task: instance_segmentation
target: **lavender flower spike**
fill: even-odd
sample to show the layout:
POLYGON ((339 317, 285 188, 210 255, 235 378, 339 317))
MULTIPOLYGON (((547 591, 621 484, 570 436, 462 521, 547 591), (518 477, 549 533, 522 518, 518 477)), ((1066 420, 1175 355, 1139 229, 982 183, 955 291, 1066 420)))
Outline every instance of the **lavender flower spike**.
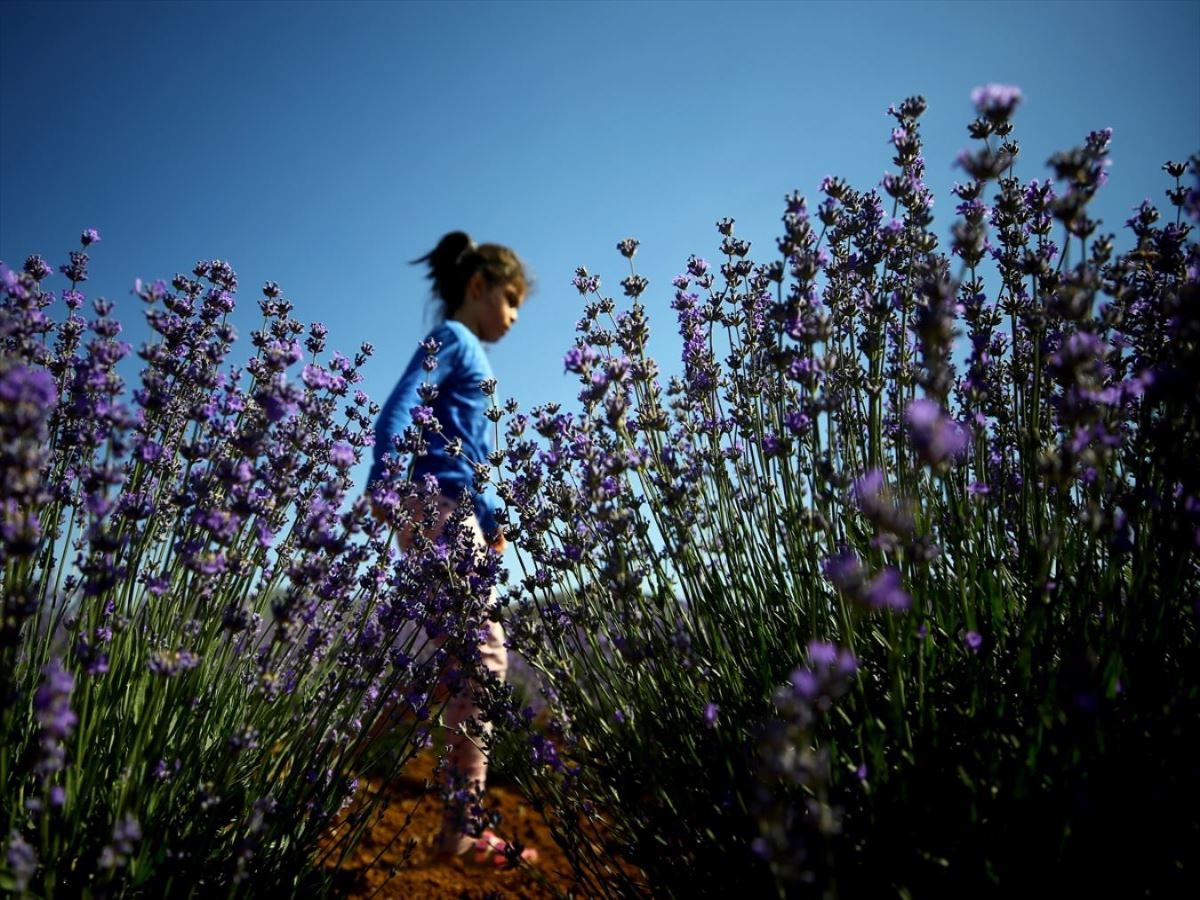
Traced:
POLYGON ((36 853, 33 848, 15 829, 10 835, 6 855, 6 861, 14 882, 12 886, 18 893, 25 891, 38 866, 36 853))
POLYGON ((1022 100, 1023 96, 1021 90, 1015 86, 996 84, 987 84, 972 91, 971 99, 978 113, 994 123, 999 123, 1007 120, 1022 100))
POLYGON ((875 609, 906 610, 912 606, 912 598, 902 589, 900 574, 897 569, 890 567, 885 569, 868 584, 865 590, 865 594, 868 605, 875 609))
POLYGON ((74 679, 70 672, 62 668, 60 660, 54 658, 43 670, 44 680, 35 693, 34 704, 37 720, 45 735, 51 739, 61 740, 69 736, 78 720, 75 714, 70 707, 70 695, 74 688, 74 679))
POLYGON ((910 440, 917 453, 928 465, 936 467, 961 454, 967 448, 967 434, 964 428, 953 421, 936 402, 919 398, 911 403, 906 412, 910 440))

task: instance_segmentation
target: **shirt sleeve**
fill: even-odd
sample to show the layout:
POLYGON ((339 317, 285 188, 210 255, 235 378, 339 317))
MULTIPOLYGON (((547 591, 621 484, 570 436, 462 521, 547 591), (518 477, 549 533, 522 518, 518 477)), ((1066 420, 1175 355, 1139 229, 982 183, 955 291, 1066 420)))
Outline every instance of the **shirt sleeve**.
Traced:
MULTIPOLYGON (((462 348, 462 365, 466 373, 464 386, 469 393, 469 407, 463 411, 470 418, 472 425, 475 462, 487 463, 487 454, 495 448, 492 436, 494 425, 488 419, 486 413, 490 402, 480 388, 481 382, 492 377, 492 370, 482 345, 477 341, 467 341, 462 348)), ((471 495, 476 516, 485 539, 490 543, 495 539, 498 526, 495 511, 501 504, 494 487, 489 483, 484 485, 482 490, 475 490, 472 483, 471 495)))

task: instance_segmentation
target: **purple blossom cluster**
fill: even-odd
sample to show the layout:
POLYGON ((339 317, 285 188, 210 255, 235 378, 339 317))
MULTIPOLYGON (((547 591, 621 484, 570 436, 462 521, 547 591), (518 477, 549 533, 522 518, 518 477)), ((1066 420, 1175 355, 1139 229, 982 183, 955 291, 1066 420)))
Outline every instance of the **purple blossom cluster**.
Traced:
POLYGON ((851 551, 844 551, 824 562, 823 570, 827 578, 839 594, 868 609, 885 609, 902 612, 911 606, 913 600, 900 586, 900 573, 893 567, 886 568, 873 578, 868 576, 860 559, 851 551))
MULTIPOLYGON (((248 336, 254 354, 242 365, 232 364, 237 277, 228 262, 202 260, 187 274, 133 284, 152 336, 136 350, 123 340, 113 301, 83 295, 90 258, 81 248, 59 269, 68 285, 51 291, 52 265, 33 255, 19 272, 0 263, 0 565, 4 614, 0 637, 5 759, 9 782, 2 810, 15 830, 7 851, 13 876, 28 880, 35 859, 45 872, 73 872, 80 891, 91 881, 165 886, 189 873, 228 882, 286 880, 352 794, 355 773, 386 723, 413 722, 400 741, 417 747, 427 739, 446 699, 434 689, 452 665, 462 681, 476 676, 479 630, 491 614, 486 598, 502 576, 497 555, 479 556, 461 515, 435 540, 419 538, 400 556, 396 532, 417 531, 437 515, 437 486, 399 482, 360 496, 348 474, 370 444, 377 408, 357 386, 372 348, 326 354, 327 326, 298 322, 277 284, 262 289, 262 325, 248 336), (137 383, 127 387, 117 366, 134 351, 143 364, 137 383), (49 838, 62 827, 75 828, 69 847, 49 838), (143 835, 154 835, 155 850, 142 854, 143 835), (389 513, 376 519, 371 502, 389 513)), ((101 236, 87 228, 80 244, 90 250, 101 236)), ((402 475, 408 460, 393 462, 393 474, 402 475)), ((480 676, 480 691, 497 690, 480 676)))
POLYGON ((788 684, 776 691, 773 701, 778 716, 765 722, 759 741, 758 793, 753 804, 760 835, 753 840, 753 850, 769 867, 780 883, 797 883, 814 878, 812 856, 821 840, 840 831, 839 811, 829 801, 830 755, 828 749, 815 747, 816 731, 820 720, 830 712, 834 704, 847 692, 859 666, 852 653, 827 642, 813 641, 808 644, 806 664, 796 668, 789 676, 788 684))
MULTIPOLYGON (((953 220, 936 231, 920 121, 926 101, 915 96, 890 109, 892 169, 865 192, 832 175, 821 182, 819 203, 789 193, 773 260, 759 264, 729 218, 717 222, 718 262, 692 256, 660 298, 632 267, 643 248, 631 237, 616 247, 630 268, 620 303, 582 266, 572 279, 584 308, 563 367, 579 379, 578 406, 545 405, 509 415, 498 467, 507 529, 519 551, 523 575, 510 586, 512 644, 540 671, 547 714, 510 717, 515 724, 555 720, 560 766, 533 765, 526 784, 569 818, 599 807, 630 836, 622 848, 653 885, 711 890, 721 877, 705 860, 736 858, 744 880, 768 859, 776 882, 809 878, 811 822, 836 832, 835 802, 810 810, 794 794, 777 810, 769 838, 751 821, 732 834, 730 808, 774 768, 723 740, 782 712, 771 704, 779 684, 789 699, 771 759, 808 760, 807 776, 873 819, 871 789, 898 784, 956 717, 987 703, 1008 712, 995 734, 1018 734, 1055 703, 1066 645, 1087 674, 1087 696, 1112 695, 1120 670, 1153 645, 1168 620, 1190 635, 1186 607, 1166 598, 1200 594, 1197 475, 1181 463, 1200 440, 1187 392, 1196 382, 1199 255, 1192 234, 1196 205, 1183 163, 1167 163, 1174 223, 1147 201, 1126 224, 1137 246, 1123 254, 1090 216, 1090 202, 1108 178, 1111 131, 1099 130, 1049 161, 1051 178, 1018 179, 1014 117, 1024 97, 1018 88, 992 84, 975 90, 953 220), (664 380, 645 351, 651 310, 670 303, 681 340, 678 374, 664 380), (685 772, 737 771, 698 793, 689 774, 674 780, 651 761, 663 744, 676 749, 685 772), (865 675, 850 682, 837 676, 839 656, 808 642, 818 635, 843 648, 865 675), (1130 614, 1130 594, 1153 582, 1156 612, 1130 614), (816 713, 834 695, 848 705, 852 727, 816 713), (638 852, 668 836, 679 851, 668 858, 638 852), (1158 552, 1172 559, 1169 576, 1146 561, 1158 552), (833 762, 817 752, 833 745, 846 756, 833 762), (1029 699, 1014 704, 1001 685, 1029 699)), ((1012 777, 1028 760, 981 756, 970 762, 983 784, 1012 777)), ((577 871, 599 870, 603 863, 574 842, 577 871)))

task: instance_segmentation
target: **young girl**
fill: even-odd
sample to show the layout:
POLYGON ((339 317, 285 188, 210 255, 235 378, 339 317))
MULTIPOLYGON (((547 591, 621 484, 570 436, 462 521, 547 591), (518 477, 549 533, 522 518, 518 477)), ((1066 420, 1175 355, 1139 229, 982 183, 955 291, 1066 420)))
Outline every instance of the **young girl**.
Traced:
MULTIPOLYGON (((466 519, 478 546, 503 551, 506 542, 495 518, 496 499, 491 491, 475 491, 474 462, 485 462, 494 448, 492 423, 484 417, 489 403, 482 384, 495 381, 482 343, 499 341, 514 325, 528 289, 528 279, 522 262, 510 248, 494 244, 476 245, 466 233, 453 231, 442 238, 434 250, 413 263, 428 265, 433 295, 443 303, 443 323, 429 336, 440 345, 432 373, 424 370, 425 350, 417 351, 381 410, 375 428, 374 462, 369 478, 370 485, 386 475, 383 458, 394 451, 393 438, 400 435, 413 423, 413 409, 428 406, 441 427, 441 435, 428 435, 428 453, 415 457, 412 479, 419 482, 427 475, 436 476, 439 490, 439 515, 431 535, 435 539, 465 493, 473 500, 474 514, 466 519), (430 400, 423 400, 418 390, 423 382, 435 385, 438 393, 430 400)), ((459 726, 480 713, 466 687, 452 698, 444 711, 451 749, 448 765, 480 793, 486 785, 487 760, 483 752, 459 726)), ((439 853, 457 857, 475 846, 477 862, 504 850, 504 843, 488 831, 477 841, 461 832, 461 820, 448 810, 439 840, 439 853)), ((488 638, 480 647, 483 666, 503 681, 508 660, 501 624, 490 621, 488 638)), ((409 544, 401 530, 402 549, 409 544)))

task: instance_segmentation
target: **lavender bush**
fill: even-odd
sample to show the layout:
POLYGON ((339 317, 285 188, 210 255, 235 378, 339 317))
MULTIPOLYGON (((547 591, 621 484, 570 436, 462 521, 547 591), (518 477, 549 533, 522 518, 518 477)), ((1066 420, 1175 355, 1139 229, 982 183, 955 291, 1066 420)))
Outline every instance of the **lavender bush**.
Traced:
POLYGON ((514 710, 509 733, 526 735, 508 767, 545 814, 589 895, 916 894, 1017 888, 1047 869, 1074 885, 1177 886, 1195 878, 1197 769, 1191 755, 1200 715, 1196 621, 1200 608, 1200 485, 1195 390, 1200 381, 1200 255, 1186 219, 1200 216, 1200 192, 1182 183, 1187 166, 1168 162, 1170 215, 1145 202, 1126 223, 1134 247, 1119 255, 1088 209, 1108 175, 1108 130, 1049 160, 1052 178, 1021 180, 1012 120, 1021 92, 991 85, 977 91, 948 255, 939 245, 922 152, 920 97, 892 109, 894 166, 877 192, 826 177, 815 210, 798 193, 787 197, 777 258, 756 264, 729 220, 720 221, 720 264, 693 257, 673 284, 684 374, 663 387, 646 349, 648 284, 632 267, 637 241, 619 243, 631 267, 618 305, 583 268, 574 281, 587 306, 565 364, 581 381, 578 409, 548 405, 508 416, 501 491, 523 576, 511 589, 513 642, 542 678, 548 721, 514 710))
MULTIPOLYGON (((223 261, 204 262, 170 282, 136 283, 154 338, 137 351, 145 365, 130 397, 116 367, 129 352, 109 300, 95 299, 85 314, 88 250, 100 237, 90 228, 62 271, 70 286, 47 290, 52 268, 38 255, 18 272, 0 265, 0 561, 4 605, 0 639, 0 822, 6 851, 0 885, 42 895, 243 893, 316 887, 352 846, 375 810, 372 802, 353 802, 357 773, 374 764, 385 777, 427 742, 446 696, 434 690, 454 654, 470 673, 471 649, 497 569, 495 558, 479 561, 460 522, 438 546, 420 538, 401 561, 365 496, 353 496, 348 471, 368 444, 377 407, 353 387, 371 350, 325 358, 325 326, 304 328, 273 282, 263 288, 263 325, 250 336, 256 354, 241 368, 226 364, 237 335, 227 319, 235 303, 237 276, 223 261), (387 725, 394 734, 385 754, 373 740, 387 725)), ((423 487, 405 483, 372 496, 396 528, 437 511, 423 487)))

